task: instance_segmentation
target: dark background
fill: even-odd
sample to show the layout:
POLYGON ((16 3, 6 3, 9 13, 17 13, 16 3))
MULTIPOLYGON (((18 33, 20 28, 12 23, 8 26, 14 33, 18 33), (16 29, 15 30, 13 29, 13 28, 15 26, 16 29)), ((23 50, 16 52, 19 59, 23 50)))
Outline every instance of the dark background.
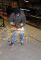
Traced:
MULTIPOLYGON (((41 0, 26 0, 28 1, 35 2, 39 2, 37 3, 41 2, 41 0)), ((0 0, 0 2, 3 1, 8 1, 6 0, 0 0)), ((19 1, 23 1, 25 0, 21 0, 19 1)), ((10 1, 12 0, 7 0, 10 1)), ((15 0, 13 0, 13 1, 14 1, 15 0)), ((16 1, 17 1, 18 0, 16 0, 16 1)))

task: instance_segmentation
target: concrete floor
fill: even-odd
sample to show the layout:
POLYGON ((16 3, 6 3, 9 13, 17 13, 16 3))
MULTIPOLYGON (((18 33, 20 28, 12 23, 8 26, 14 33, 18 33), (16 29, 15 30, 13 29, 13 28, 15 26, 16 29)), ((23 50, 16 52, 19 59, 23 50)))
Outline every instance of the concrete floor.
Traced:
POLYGON ((24 43, 24 46, 21 46, 21 45, 17 43, 17 44, 10 47, 10 46, 7 45, 9 44, 6 39, 8 38, 6 37, 10 37, 12 35, 13 29, 12 27, 12 30, 10 26, 7 26, 7 29, 3 30, 3 29, 4 28, 0 29, 0 60, 41 60, 41 30, 38 29, 28 25, 26 25, 25 28, 25 33, 26 39, 24 43), (3 38, 1 35, 1 34, 5 36, 3 38), (5 31, 3 34, 2 31, 5 31))
POLYGON ((34 40, 35 41, 31 42, 27 41, 27 44, 23 46, 22 46, 19 44, 14 45, 10 47, 5 47, 0 49, 0 60, 41 60, 41 43, 38 42, 34 40))

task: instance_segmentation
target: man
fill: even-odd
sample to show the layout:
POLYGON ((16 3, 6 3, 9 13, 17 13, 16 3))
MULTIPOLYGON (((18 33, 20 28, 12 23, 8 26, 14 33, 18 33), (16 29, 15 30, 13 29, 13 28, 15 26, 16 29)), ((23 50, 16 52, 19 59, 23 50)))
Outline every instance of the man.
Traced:
POLYGON ((17 34, 18 31, 20 35, 20 41, 22 45, 24 42, 24 27, 23 26, 26 20, 26 18, 24 12, 19 9, 17 5, 17 2, 12 2, 11 4, 12 8, 11 12, 12 10, 12 12, 9 17, 9 21, 11 25, 15 25, 16 30, 13 32, 12 36, 11 45, 15 43, 17 34))

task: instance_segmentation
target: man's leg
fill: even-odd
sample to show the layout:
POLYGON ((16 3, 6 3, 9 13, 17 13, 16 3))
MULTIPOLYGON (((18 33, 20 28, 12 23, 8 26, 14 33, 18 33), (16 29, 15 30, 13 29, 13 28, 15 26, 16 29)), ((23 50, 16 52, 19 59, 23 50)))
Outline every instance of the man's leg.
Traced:
POLYGON ((17 32, 15 30, 12 35, 11 43, 12 44, 10 45, 15 44, 17 35, 17 32))
POLYGON ((21 44, 24 44, 24 32, 22 32, 24 31, 20 32, 20 40, 21 44))

